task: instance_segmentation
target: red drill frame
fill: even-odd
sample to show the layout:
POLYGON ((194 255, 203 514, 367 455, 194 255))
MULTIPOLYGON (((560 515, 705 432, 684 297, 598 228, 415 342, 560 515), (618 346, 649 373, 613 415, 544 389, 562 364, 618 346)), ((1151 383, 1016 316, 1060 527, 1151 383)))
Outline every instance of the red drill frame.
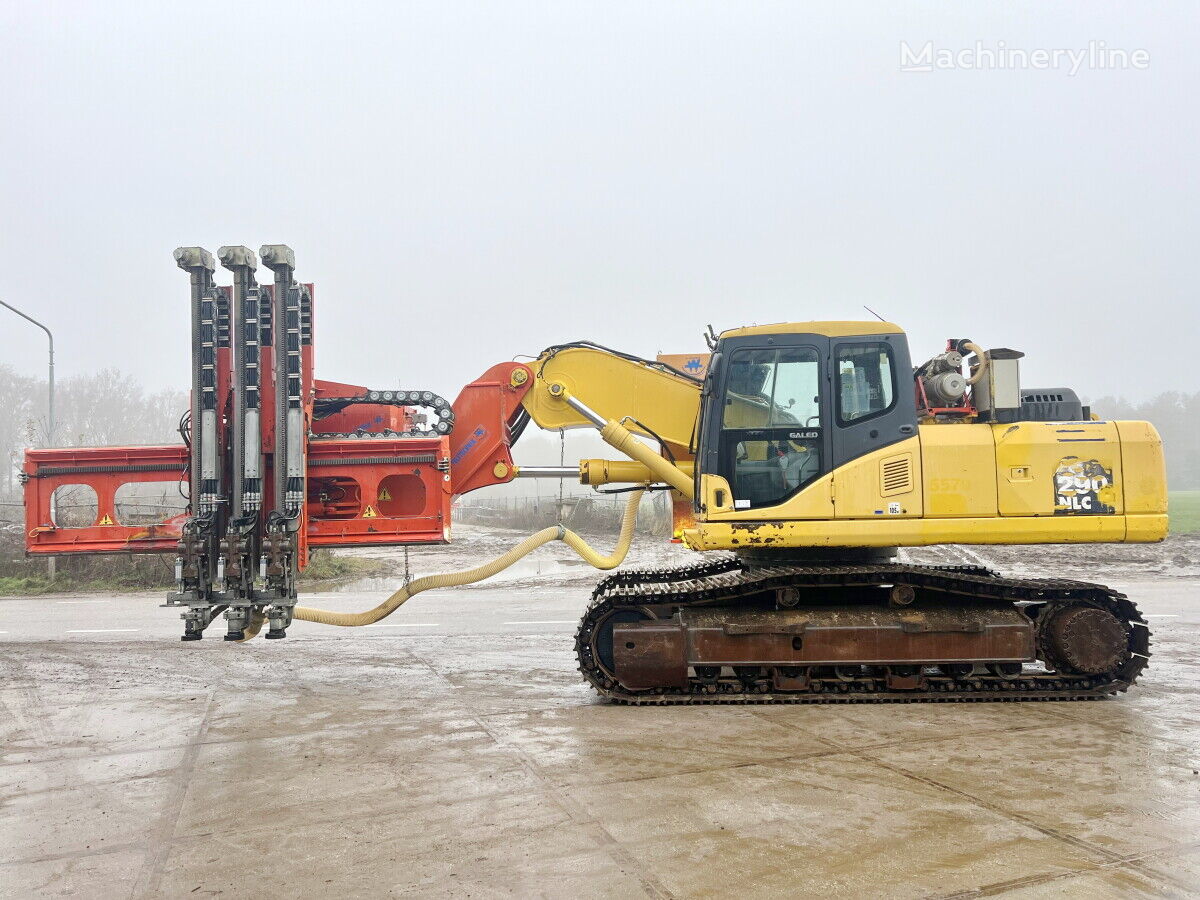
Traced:
MULTIPOLYGON (((308 499, 302 533, 308 546, 321 547, 447 543, 451 534, 451 505, 454 497, 483 487, 512 480, 515 471, 510 449, 525 414, 521 402, 533 380, 531 370, 521 363, 499 363, 463 389, 453 406, 457 422, 451 435, 426 438, 371 438, 371 431, 404 430, 413 422, 408 408, 353 405, 316 423, 329 431, 363 431, 361 439, 323 439, 316 433, 308 446, 308 499), (352 496, 329 497, 335 486, 353 484, 352 496)), ((174 553, 185 514, 151 525, 131 525, 120 522, 114 496, 127 483, 187 483, 188 449, 182 445, 165 446, 27 449, 23 468, 27 552, 31 554, 174 553), (55 490, 70 485, 87 485, 97 496, 97 520, 86 527, 56 526, 50 509, 55 490)), ((366 388, 315 380, 314 396, 366 396, 366 388)))
POLYGON ((23 467, 25 511, 26 549, 31 554, 74 554, 120 552, 173 552, 180 535, 180 526, 187 515, 181 515, 155 525, 123 525, 118 520, 115 498, 118 489, 126 483, 187 482, 187 450, 183 445, 169 446, 37 449, 27 450, 23 467), (56 490, 67 485, 84 485, 92 488, 97 498, 97 514, 94 523, 84 527, 64 528, 55 526, 51 513, 51 501, 56 490))

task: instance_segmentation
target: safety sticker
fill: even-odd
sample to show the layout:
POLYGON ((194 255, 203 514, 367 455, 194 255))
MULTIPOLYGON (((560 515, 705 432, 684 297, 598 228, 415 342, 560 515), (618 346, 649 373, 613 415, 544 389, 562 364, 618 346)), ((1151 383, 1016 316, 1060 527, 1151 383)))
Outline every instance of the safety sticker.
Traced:
POLYGON ((380 489, 378 496, 378 500, 382 502, 383 501, 388 501, 392 500, 392 496, 386 487, 380 489))
POLYGON ((113 520, 110 515, 104 514, 101 518, 97 523, 97 525, 113 525, 115 524, 113 520))
POLYGON ((1110 515, 1116 512, 1116 488, 1112 471, 1097 460, 1085 460, 1072 456, 1061 460, 1055 472, 1055 515, 1110 515))
POLYGON ((363 514, 363 518, 374 518, 379 516, 379 513, 369 504, 363 514))

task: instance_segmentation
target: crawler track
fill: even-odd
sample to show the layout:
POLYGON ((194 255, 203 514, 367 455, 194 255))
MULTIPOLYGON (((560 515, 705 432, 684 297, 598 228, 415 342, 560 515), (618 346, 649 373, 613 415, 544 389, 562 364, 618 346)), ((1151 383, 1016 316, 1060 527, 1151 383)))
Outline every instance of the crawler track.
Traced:
POLYGON ((628 570, 611 574, 597 585, 575 638, 580 672, 599 694, 613 702, 640 705, 745 703, 937 702, 1094 699, 1128 690, 1149 661, 1149 632, 1135 605, 1122 594, 1100 585, 1063 579, 1011 579, 982 567, 964 566, 935 567, 896 564, 750 567, 734 556, 677 568, 628 570), (624 688, 604 663, 597 642, 625 610, 642 618, 671 619, 682 608, 736 606, 766 592, 788 587, 799 591, 802 600, 852 595, 851 591, 907 583, 923 594, 964 603, 1006 601, 1018 605, 1035 623, 1039 671, 1028 666, 1018 675, 980 674, 980 668, 956 678, 928 666, 922 670, 918 688, 889 688, 885 671, 864 666, 855 678, 827 667, 812 667, 805 690, 777 690, 768 672, 761 678, 746 681, 726 674, 705 680, 692 673, 687 686, 634 691, 624 688), (1116 616, 1127 634, 1128 648, 1113 669, 1102 674, 1071 674, 1070 666, 1055 657, 1048 630, 1057 615, 1082 606, 1105 610, 1116 616))

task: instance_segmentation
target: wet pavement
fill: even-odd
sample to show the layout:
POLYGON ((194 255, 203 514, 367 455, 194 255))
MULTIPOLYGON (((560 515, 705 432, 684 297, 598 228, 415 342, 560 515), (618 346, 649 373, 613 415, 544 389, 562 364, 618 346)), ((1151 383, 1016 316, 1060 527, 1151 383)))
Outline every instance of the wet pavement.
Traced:
MULTIPOLYGON (((300 623, 286 642, 180 644, 175 616, 153 597, 0 599, 0 784, 0 896, 224 896, 809 897, 1186 897, 1200 894, 1200 627, 1194 578, 1156 578, 1121 584, 1152 618, 1155 657, 1134 691, 1115 700, 1069 703, 886 704, 869 706, 628 708, 598 703, 575 672, 570 637, 587 584, 551 573, 485 587, 425 595, 397 614, 409 626, 345 631, 300 623)), ((322 604, 354 609, 375 602, 378 591, 320 597, 322 604)))

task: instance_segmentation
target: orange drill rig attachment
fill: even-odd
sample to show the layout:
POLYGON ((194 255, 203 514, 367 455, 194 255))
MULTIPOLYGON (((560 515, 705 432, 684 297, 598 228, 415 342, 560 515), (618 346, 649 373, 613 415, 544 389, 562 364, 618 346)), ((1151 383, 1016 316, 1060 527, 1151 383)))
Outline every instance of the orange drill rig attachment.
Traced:
POLYGON ((286 245, 265 245, 258 255, 274 277, 269 285, 257 283, 258 257, 245 246, 222 247, 216 259, 201 247, 176 249, 176 264, 189 275, 191 326, 191 404, 181 423, 182 445, 27 450, 23 468, 27 545, 29 554, 174 553, 177 584, 166 603, 183 608, 184 640, 198 640, 215 616, 225 614, 228 640, 242 640, 252 617, 265 616, 271 639, 284 637, 297 599, 296 575, 306 567, 311 548, 435 544, 450 541, 452 497, 515 477, 510 447, 530 418, 520 403, 532 382, 531 369, 517 362, 500 363, 464 389, 453 404, 425 389, 376 390, 313 378, 315 286, 295 281, 295 255, 286 245), (150 525, 123 522, 116 495, 124 484, 177 482, 189 505, 185 513, 150 525), (97 497, 95 521, 67 528, 55 515, 55 496, 78 485, 89 487, 97 497), (216 260, 232 274, 233 285, 215 284, 216 260))

